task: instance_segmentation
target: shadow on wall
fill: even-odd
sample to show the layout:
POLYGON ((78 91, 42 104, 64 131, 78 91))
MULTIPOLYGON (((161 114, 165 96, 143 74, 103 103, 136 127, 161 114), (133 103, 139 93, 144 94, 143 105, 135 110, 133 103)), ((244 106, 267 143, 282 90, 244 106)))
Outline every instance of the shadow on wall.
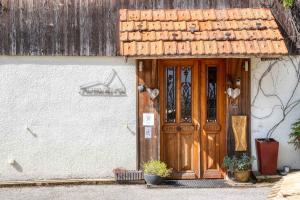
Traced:
POLYGON ((17 171, 19 172, 23 172, 23 168, 22 167, 18 162, 14 160, 14 161, 11 162, 11 166, 17 171))

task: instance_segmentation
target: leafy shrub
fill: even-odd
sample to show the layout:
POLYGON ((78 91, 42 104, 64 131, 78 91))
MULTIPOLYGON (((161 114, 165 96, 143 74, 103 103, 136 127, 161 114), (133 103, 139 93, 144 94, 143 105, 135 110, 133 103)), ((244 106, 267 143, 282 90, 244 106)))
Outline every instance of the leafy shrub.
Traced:
POLYGON ((289 8, 293 6, 294 2, 294 0, 282 0, 283 5, 285 8, 289 8))
POLYGON ((145 175, 146 174, 157 175, 162 177, 166 177, 169 176, 172 170, 167 168, 167 165, 165 163, 158 160, 154 160, 144 163, 143 167, 145 175))
POLYGON ((289 135, 290 140, 289 143, 292 143, 295 147, 295 149, 300 149, 300 119, 297 120, 299 121, 297 121, 293 124, 292 125, 291 130, 292 128, 292 132, 289 135))
POLYGON ((231 157, 227 156, 226 156, 223 161, 223 166, 229 171, 246 171, 251 169, 251 165, 252 163, 255 159, 256 158, 252 156, 252 157, 247 156, 247 154, 245 153, 238 157, 236 156, 231 157))

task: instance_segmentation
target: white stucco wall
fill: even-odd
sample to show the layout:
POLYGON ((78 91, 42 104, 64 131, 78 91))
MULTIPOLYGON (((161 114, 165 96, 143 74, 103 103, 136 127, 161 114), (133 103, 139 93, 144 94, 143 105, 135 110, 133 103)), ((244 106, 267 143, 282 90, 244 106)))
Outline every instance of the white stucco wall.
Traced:
MULTIPOLYGON (((252 154, 256 157, 255 138, 261 138, 266 137, 267 131, 283 118, 282 111, 279 106, 280 102, 276 97, 265 97, 260 90, 254 104, 251 109, 252 115, 252 154), (263 119, 259 119, 256 117, 267 117, 263 119), (271 109, 276 106, 273 112, 273 114, 271 109)), ((292 64, 290 58, 286 57, 281 61, 279 61, 265 77, 261 84, 264 91, 268 94, 276 94, 282 100, 284 106, 287 104, 288 100, 292 93, 292 90, 296 83, 296 76, 295 69, 292 64)), ((272 136, 274 138, 280 143, 279 148, 278 167, 282 169, 282 166, 287 165, 295 169, 300 169, 300 150, 296 151, 292 145, 288 143, 291 124, 300 118, 300 105, 297 105, 287 116, 285 120, 277 128, 272 136)), ((252 59, 251 91, 252 101, 255 97, 257 91, 259 78, 261 77, 268 67, 273 61, 262 61, 259 59, 252 59)), ((291 102, 300 98, 300 83, 299 85, 291 102)), ((300 62, 300 56, 292 58, 293 62, 298 65, 300 62)), ((257 162, 255 162, 253 168, 257 170, 257 162)))
POLYGON ((122 57, 92 57, 0 57, 0 180, 48 179, 53 178, 87 178, 108 177, 112 176, 112 169, 116 167, 124 167, 130 169, 136 169, 136 89, 135 66, 134 61, 130 60, 126 63, 122 57), (79 91, 79 86, 92 82, 103 81, 114 68, 126 87, 127 96, 123 97, 102 97, 96 96, 92 97, 80 96, 79 91), (17 161, 14 165, 9 164, 10 160, 17 161), (31 131, 26 130, 27 126, 31 131))

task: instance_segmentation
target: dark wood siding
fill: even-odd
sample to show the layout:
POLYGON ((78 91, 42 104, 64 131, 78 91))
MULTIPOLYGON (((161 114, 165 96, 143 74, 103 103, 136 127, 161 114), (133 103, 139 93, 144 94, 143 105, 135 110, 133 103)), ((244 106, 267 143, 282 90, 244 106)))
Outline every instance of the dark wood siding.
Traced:
POLYGON ((235 102, 230 101, 227 97, 227 152, 230 156, 235 154, 235 142, 232 127, 231 117, 235 115, 247 115, 247 137, 248 153, 251 154, 251 109, 250 105, 251 97, 251 81, 250 77, 251 69, 251 64, 249 59, 239 59, 231 58, 226 60, 226 66, 227 70, 226 78, 227 86, 226 88, 230 87, 235 88, 240 88, 241 92, 240 96, 239 96, 235 102), (244 69, 245 61, 248 61, 248 71, 244 69), (238 86, 236 84, 237 79, 239 79, 241 84, 242 85, 238 86))
POLYGON ((256 0, 159 0, 0 0, 2 3, 2 12, 0 16, 0 55, 66 55, 73 56, 77 55, 96 56, 118 56, 118 9, 123 8, 148 9, 165 8, 218 8, 241 7, 259 7, 260 3, 256 0))

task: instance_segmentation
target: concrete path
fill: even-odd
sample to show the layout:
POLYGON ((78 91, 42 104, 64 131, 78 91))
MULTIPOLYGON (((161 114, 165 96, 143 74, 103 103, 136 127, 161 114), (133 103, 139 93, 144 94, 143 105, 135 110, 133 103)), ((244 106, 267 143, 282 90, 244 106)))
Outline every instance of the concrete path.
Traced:
POLYGON ((293 172, 284 177, 273 187, 271 192, 268 196, 268 199, 273 200, 300 200, 300 172, 293 172))
POLYGON ((267 194, 270 192, 271 188, 266 187, 250 188, 232 188, 198 189, 171 188, 162 189, 154 188, 148 189, 143 185, 79 185, 75 186, 66 186, 44 187, 26 187, 4 188, 0 188, 0 200, 103 200, 167 200, 171 199, 186 200, 256 200, 263 200, 267 198, 267 194))

